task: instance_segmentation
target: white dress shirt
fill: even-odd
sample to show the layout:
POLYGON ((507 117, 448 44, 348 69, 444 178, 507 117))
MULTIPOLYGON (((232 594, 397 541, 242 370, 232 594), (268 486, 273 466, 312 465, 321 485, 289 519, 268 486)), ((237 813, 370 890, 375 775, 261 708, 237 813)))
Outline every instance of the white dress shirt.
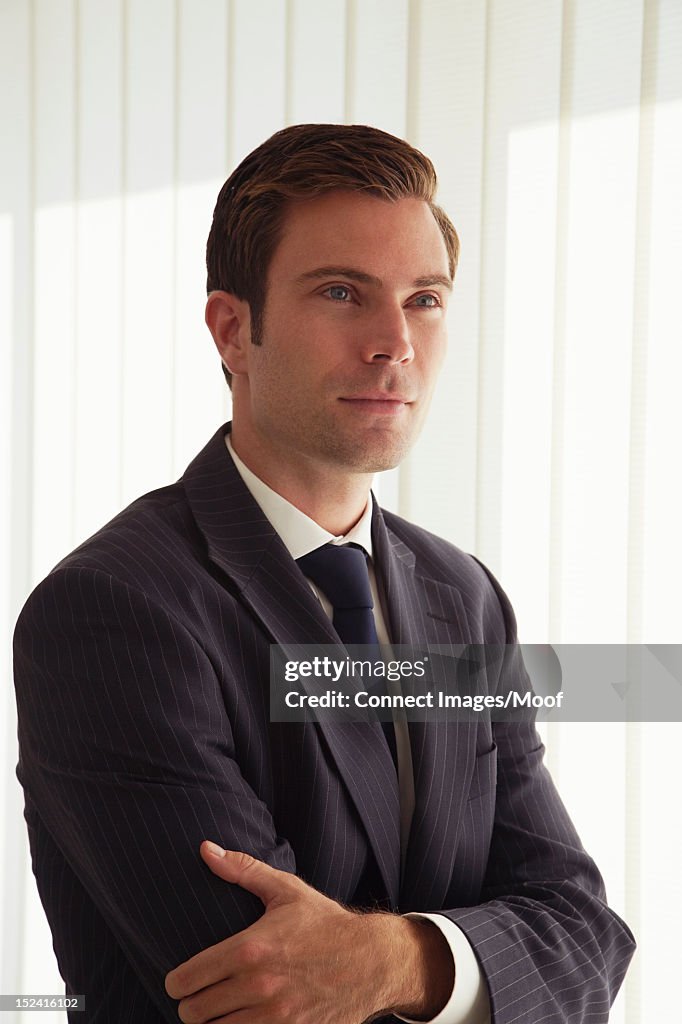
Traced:
MULTIPOLYGON (((372 556, 371 522, 373 505, 369 497, 361 518, 344 536, 335 537, 257 477, 235 453, 228 433, 225 438, 226 446, 243 481, 295 560, 327 543, 341 544, 354 543, 362 547, 369 556, 368 565, 377 635, 380 645, 391 650, 382 598, 378 591, 372 556)), ((452 994, 445 1007, 429 1024, 489 1024, 490 1010, 487 986, 478 962, 466 935, 457 925, 444 915, 431 913, 421 914, 412 913, 405 916, 429 919, 441 930, 451 950, 456 970, 456 976, 452 994)), ((401 822, 401 869, 403 868, 409 833, 415 803, 413 770, 407 722, 403 711, 395 710, 394 715, 399 783, 401 822)), ((333 615, 332 605, 315 584, 309 580, 310 585, 330 620, 333 615)))

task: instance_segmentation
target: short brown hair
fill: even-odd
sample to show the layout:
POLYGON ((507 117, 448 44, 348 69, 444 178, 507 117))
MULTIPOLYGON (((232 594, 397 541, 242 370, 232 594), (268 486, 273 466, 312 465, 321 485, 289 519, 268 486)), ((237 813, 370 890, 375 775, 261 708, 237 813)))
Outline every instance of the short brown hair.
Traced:
MULTIPOLYGON (((442 233, 448 256, 450 275, 454 278, 459 252, 458 236, 447 215, 434 202, 437 180, 433 165, 426 156, 403 140, 378 129, 362 125, 308 124, 288 127, 274 134, 246 157, 225 182, 218 196, 207 244, 207 291, 224 290, 249 303, 253 343, 261 344, 268 269, 280 236, 288 201, 310 199, 334 190, 360 191, 387 200, 418 198, 428 203, 442 233)), ((231 375, 223 363, 223 371, 231 387, 231 375)))

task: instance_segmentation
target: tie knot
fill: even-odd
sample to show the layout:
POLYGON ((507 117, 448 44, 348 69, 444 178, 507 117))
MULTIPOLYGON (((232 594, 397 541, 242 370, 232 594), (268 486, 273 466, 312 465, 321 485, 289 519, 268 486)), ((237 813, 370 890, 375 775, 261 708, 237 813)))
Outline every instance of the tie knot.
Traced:
POLYGON ((297 562, 303 573, 319 587, 331 603, 335 609, 372 609, 373 605, 366 557, 364 551, 357 546, 327 544, 298 559, 297 562))

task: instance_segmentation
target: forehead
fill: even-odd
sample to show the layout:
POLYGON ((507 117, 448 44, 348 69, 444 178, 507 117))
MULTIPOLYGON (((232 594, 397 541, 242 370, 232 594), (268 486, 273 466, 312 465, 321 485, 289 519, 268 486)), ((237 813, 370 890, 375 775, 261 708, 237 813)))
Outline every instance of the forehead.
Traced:
POLYGON ((291 202, 285 212, 278 244, 272 258, 269 276, 296 276, 315 266, 330 265, 348 265, 384 277, 399 274, 402 269, 412 277, 439 273, 449 277, 447 250, 441 232, 428 204, 422 200, 409 198, 390 201, 356 192, 335 191, 310 200, 291 202))

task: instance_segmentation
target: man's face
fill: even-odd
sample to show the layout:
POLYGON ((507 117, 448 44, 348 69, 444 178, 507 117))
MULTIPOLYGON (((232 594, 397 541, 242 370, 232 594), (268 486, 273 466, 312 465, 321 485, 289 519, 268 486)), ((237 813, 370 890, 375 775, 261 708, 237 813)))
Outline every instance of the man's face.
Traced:
POLYGON ((414 198, 392 202, 341 190, 306 202, 292 204, 286 215, 281 238, 269 266, 261 345, 248 345, 246 356, 248 367, 235 392, 235 418, 243 435, 285 461, 297 460, 348 472, 371 473, 395 467, 409 450, 421 428, 444 355, 446 342, 445 313, 450 284, 447 253, 441 232, 427 204, 414 198))

